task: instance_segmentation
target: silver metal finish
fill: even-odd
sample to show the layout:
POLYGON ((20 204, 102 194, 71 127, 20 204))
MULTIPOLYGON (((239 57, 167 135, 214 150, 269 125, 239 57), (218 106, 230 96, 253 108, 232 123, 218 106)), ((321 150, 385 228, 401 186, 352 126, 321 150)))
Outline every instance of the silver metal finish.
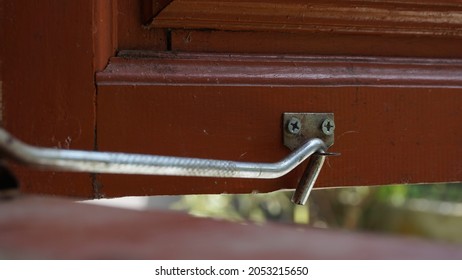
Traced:
POLYGON ((327 148, 322 140, 314 138, 306 141, 288 156, 277 163, 266 163, 244 162, 165 156, 104 152, 56 149, 35 147, 28 145, 16 139, 4 130, 0 128, 0 152, 3 157, 25 165, 43 169, 67 171, 101 173, 137 174, 207 177, 261 178, 276 178, 285 175, 310 156, 317 152, 325 152, 327 148))
POLYGON ((299 119, 295 117, 291 117, 289 121, 287 123, 287 129, 289 133, 293 134, 297 134, 300 132, 301 128, 301 123, 300 119, 299 119))
POLYGON ((334 134, 335 127, 335 123, 332 119, 328 118, 324 120, 322 124, 322 130, 324 134, 329 136, 334 134))
POLYGON ((329 148, 334 142, 334 132, 335 126, 333 113, 283 113, 283 137, 284 145, 292 150, 295 150, 308 140, 314 138, 318 138, 324 141, 325 145, 329 148), (297 119, 300 123, 298 133, 292 133, 289 131, 293 119, 297 119))
POLYGON ((325 160, 326 155, 320 154, 314 154, 310 159, 305 171, 292 197, 291 201, 296 204, 303 205, 307 202, 308 198, 320 172, 325 160))

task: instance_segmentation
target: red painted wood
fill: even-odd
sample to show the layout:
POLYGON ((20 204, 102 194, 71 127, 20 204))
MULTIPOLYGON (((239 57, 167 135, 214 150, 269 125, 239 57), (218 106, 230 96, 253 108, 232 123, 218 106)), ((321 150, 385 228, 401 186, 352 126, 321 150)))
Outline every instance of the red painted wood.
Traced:
POLYGON ((194 218, 185 214, 166 211, 132 211, 80 204, 64 200, 39 197, 25 197, 0 203, 0 255, 5 258, 20 259, 192 259, 458 259, 462 258, 462 248, 458 245, 444 245, 416 239, 374 235, 341 231, 315 229, 311 228, 272 224, 260 225, 245 225, 201 218, 194 218))
POLYGON ((461 48, 462 44, 462 38, 450 38, 419 36, 373 35, 316 33, 308 34, 276 32, 237 32, 206 30, 185 30, 179 29, 172 31, 172 50, 176 52, 197 52, 263 54, 284 54, 317 55, 364 56, 421 57, 436 58, 462 58, 461 48))
POLYGON ((157 52, 121 51, 118 57, 112 58, 110 64, 104 71, 97 74, 98 85, 172 85, 181 84, 234 86, 253 85, 268 86, 272 85, 289 86, 347 86, 351 85, 370 86, 407 86, 422 87, 426 86, 441 87, 462 87, 462 59, 383 58, 379 57, 302 56, 218 54, 183 53, 177 54, 157 52))
MULTIPOLYGON (((15 135, 28 142, 52 147, 93 149, 94 139, 94 86, 92 82, 93 63, 92 50, 92 1, 81 1, 64 5, 60 2, 50 1, 5 1, 5 23, 6 42, 4 56, 4 67, 9 70, 5 72, 3 93, 4 103, 4 126, 15 135), (77 28, 76 22, 80 23, 77 28)), ((64 174, 33 172, 25 169, 16 169, 17 173, 22 182, 22 191, 61 194, 69 194, 88 197, 92 195, 90 175, 84 174, 72 176, 64 174), (56 188, 59 184, 67 188, 56 188)))
POLYGON ((118 50, 131 49, 166 50, 166 31, 161 29, 148 29, 143 26, 143 19, 147 15, 143 12, 142 7, 143 1, 139 0, 125 0, 119 1, 117 0, 118 11, 117 16, 117 24, 118 50))
POLYGON ((114 55, 118 47, 117 28, 117 16, 118 10, 117 1, 94 0, 94 18, 93 23, 96 30, 93 37, 94 43, 94 71, 102 71, 106 66, 108 62, 108 58, 114 55))
POLYGON ((158 14, 151 23, 151 27, 158 28, 185 29, 207 29, 216 30, 282 32, 289 33, 309 33, 318 32, 333 33, 395 35, 422 35, 450 37, 460 37, 462 33, 462 4, 458 1, 437 2, 433 1, 375 1, 371 0, 355 1, 336 0, 332 1, 310 1, 290 0, 281 2, 272 0, 260 1, 239 0, 235 1, 195 0, 175 0, 158 14))
POLYGON ((386 56, 448 58, 461 57, 462 31, 462 4, 458 1, 355 1, 343 0, 321 1, 241 1, 189 0, 175 0, 158 14, 152 22, 151 27, 156 29, 167 28, 171 30, 171 50, 178 52, 205 52, 275 54, 386 56))
POLYGON ((148 25, 152 22, 153 18, 159 14, 164 8, 170 4, 173 0, 140 0, 141 4, 140 9, 141 7, 141 15, 142 23, 146 25, 148 25))
MULTIPOLYGON (((98 146, 100 150, 264 162, 278 161, 290 152, 282 144, 281 117, 283 112, 334 112, 336 121, 336 139, 331 151, 340 152, 342 156, 330 158, 320 176, 316 187, 371 185, 402 183, 423 183, 461 180, 462 131, 458 129, 458 116, 462 106, 460 72, 460 62, 456 60, 338 58, 268 57, 245 56, 229 57, 210 55, 170 56, 159 53, 157 58, 114 58, 108 68, 98 75, 98 146)), ((300 169, 282 178, 273 180, 215 179, 151 176, 125 176, 101 175, 98 180, 102 185, 100 196, 108 196, 196 193, 249 193, 253 191, 263 192, 294 187, 301 174, 300 169)))
MULTIPOLYGON (((93 150, 95 142, 96 92, 94 77, 95 71, 105 68, 109 56, 114 55, 115 45, 112 28, 113 2, 105 1, 15 1, 3 1, 4 15, 2 22, 5 32, 3 59, 3 67, 8 70, 3 74, 4 125, 12 134, 29 143, 42 146, 70 149, 80 149, 93 150)), ((21 189, 25 192, 43 193, 85 197, 93 197, 92 177, 88 174, 77 174, 34 171, 19 167, 14 169, 21 182, 21 189)))

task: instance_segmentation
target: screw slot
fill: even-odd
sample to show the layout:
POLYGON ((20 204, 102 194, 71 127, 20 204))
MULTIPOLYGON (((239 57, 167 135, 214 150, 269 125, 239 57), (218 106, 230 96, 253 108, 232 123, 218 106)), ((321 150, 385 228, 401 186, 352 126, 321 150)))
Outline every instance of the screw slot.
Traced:
POLYGON ((324 120, 321 127, 324 134, 327 135, 333 135, 335 128, 335 123, 332 119, 328 118, 324 120))
POLYGON ((300 132, 301 128, 301 123, 300 119, 296 118, 297 117, 292 117, 289 121, 287 125, 287 129, 289 133, 294 134, 298 134, 300 132))

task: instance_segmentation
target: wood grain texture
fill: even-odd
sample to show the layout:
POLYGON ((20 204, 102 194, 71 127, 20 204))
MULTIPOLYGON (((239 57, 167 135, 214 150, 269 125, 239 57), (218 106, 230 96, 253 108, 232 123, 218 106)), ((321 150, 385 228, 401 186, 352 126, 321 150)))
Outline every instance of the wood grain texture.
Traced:
POLYGON ((462 258, 461 245, 445 245, 417 239, 392 236, 382 236, 369 234, 272 224, 260 225, 246 225, 201 218, 195 218, 182 213, 167 211, 133 211, 74 203, 69 201, 49 198, 24 197, 11 201, 3 201, 0 205, 0 256, 10 259, 266 259, 458 259, 462 258))
POLYGON ((424 35, 450 37, 460 37, 462 33, 462 4, 458 1, 433 2, 429 1, 373 1, 369 0, 357 1, 342 0, 324 1, 303 1, 299 0, 281 1, 268 0, 264 1, 241 0, 237 1, 193 0, 175 0, 158 14, 151 23, 151 27, 156 28, 189 29, 209 29, 216 30, 281 32, 298 33, 315 32, 361 34, 424 35))
POLYGON ((94 17, 93 21, 94 27, 93 37, 94 43, 94 67, 95 71, 100 71, 104 69, 108 62, 108 58, 114 55, 118 47, 117 21, 117 14, 118 12, 117 1, 97 0, 93 1, 94 7, 93 13, 94 17))
MULTIPOLYGON (((458 128, 458 117, 462 106, 460 73, 462 64, 457 60, 304 57, 193 55, 169 56, 162 53, 153 58, 151 53, 146 53, 144 58, 114 58, 108 68, 98 75, 98 146, 100 150, 264 162, 277 161, 290 152, 282 145, 281 116, 283 112, 334 112, 336 121, 336 139, 331 151, 340 152, 342 156, 330 158, 320 176, 316 187, 462 181, 461 149, 462 133, 458 128)), ((294 187, 301 176, 302 167, 282 178, 274 180, 219 179, 100 175, 101 195, 108 196, 195 193, 237 193, 264 192, 294 187)))
POLYGON ((286 1, 247 1, 175 0, 156 17, 151 25, 154 29, 167 28, 171 31, 170 50, 177 52, 204 52, 272 54, 329 55, 356 56, 389 56, 443 58, 462 58, 462 4, 458 1, 433 2, 429 1, 300 1, 296 0, 286 1))
MULTIPOLYGON (((96 91, 94 79, 95 70, 104 68, 109 56, 113 55, 114 43, 103 40, 112 38, 110 30, 110 10, 106 9, 110 1, 9 1, 5 0, 3 25, 5 30, 4 58, 4 82, 3 86, 4 104, 4 125, 12 134, 29 143, 41 146, 69 149, 80 149, 93 150, 95 142, 95 97, 96 91)), ((34 171, 19 167, 14 169, 21 182, 22 191, 27 192, 86 197, 93 197, 92 177, 88 174, 77 174, 34 171)))
POLYGON ((189 30, 177 29, 171 31, 171 50, 175 52, 202 52, 225 53, 266 54, 326 55, 357 56, 425 57, 430 58, 462 58, 462 38, 448 38, 444 37, 389 35, 385 36, 368 34, 342 34, 320 33, 305 34, 299 33, 269 32, 230 31, 202 30, 189 30))
POLYGON ((143 24, 143 19, 146 15, 141 7, 144 1, 136 0, 117 0, 118 13, 117 16, 117 23, 118 49, 136 49, 159 50, 166 50, 166 31, 161 29, 146 29, 143 24))
POLYGON ((159 14, 164 8, 170 4, 173 0, 140 0, 141 15, 141 19, 143 24, 148 25, 152 22, 153 18, 159 14))

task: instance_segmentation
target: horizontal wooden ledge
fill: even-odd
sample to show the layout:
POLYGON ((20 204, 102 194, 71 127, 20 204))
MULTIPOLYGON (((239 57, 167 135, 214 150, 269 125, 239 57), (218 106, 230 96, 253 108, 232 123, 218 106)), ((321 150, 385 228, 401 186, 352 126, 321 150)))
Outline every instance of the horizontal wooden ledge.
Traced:
POLYGON ((157 15, 150 24, 151 28, 205 29, 238 31, 301 32, 316 32, 383 35, 391 34, 457 37, 462 36, 462 4, 458 1, 378 1, 374 0, 352 1, 339 0, 323 1, 307 1, 295 0, 281 1, 269 0, 263 1, 253 0, 224 1, 208 0, 174 0, 159 12, 155 11, 157 15))
POLYGON ((264 85, 287 86, 352 86, 357 85, 366 86, 457 87, 462 87, 462 60, 458 59, 395 58, 379 57, 304 56, 217 54, 178 53, 141 51, 121 51, 118 57, 111 58, 110 63, 104 71, 97 73, 97 84, 104 85, 145 84, 157 85, 168 84, 191 85, 218 85, 241 86, 264 85))
POLYGON ((69 200, 46 197, 26 196, 7 201, 0 201, 0 254, 3 258, 14 259, 153 259, 389 259, 462 259, 461 245, 439 244, 431 241, 412 238, 323 229, 275 224, 256 225, 252 224, 245 225, 209 219, 192 217, 184 213, 158 210, 144 211, 135 211, 75 203, 69 200))

